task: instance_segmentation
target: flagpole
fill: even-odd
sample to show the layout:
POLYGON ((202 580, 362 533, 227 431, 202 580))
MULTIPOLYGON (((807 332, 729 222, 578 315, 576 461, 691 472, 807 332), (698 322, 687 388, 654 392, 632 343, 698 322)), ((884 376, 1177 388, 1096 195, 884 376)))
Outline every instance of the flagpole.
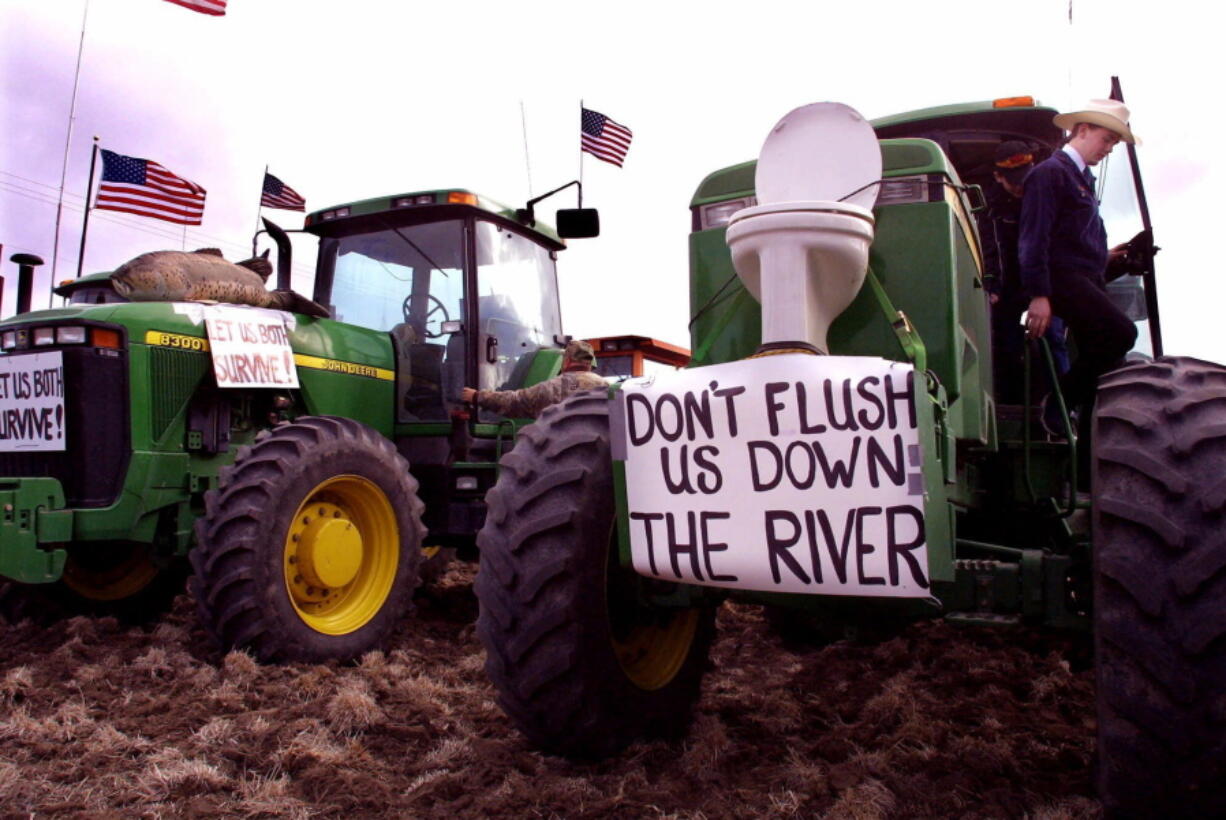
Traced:
POLYGON ((95 135, 93 139, 90 168, 85 201, 83 224, 80 245, 76 278, 81 278, 85 254, 87 235, 94 178, 99 147, 98 143, 99 137, 95 135))
POLYGON ((582 207, 582 192, 583 170, 584 166, 582 141, 583 133, 583 119, 584 103, 581 97, 581 132, 579 158, 579 207, 582 207))
MULTIPOLYGON (((84 1, 83 14, 70 110, 62 167, 61 183, 58 197, 56 218, 54 231, 52 264, 50 274, 50 284, 54 285, 58 259, 58 247, 61 222, 64 192, 74 120, 84 40, 88 11, 89 0, 84 1)), ((49 308, 54 295, 49 286, 49 308)))
POLYGON ((521 124, 523 132, 526 168, 529 192, 528 191, 530 200, 534 195, 531 170, 528 137, 526 127, 526 113, 523 99, 521 98, 520 102, 521 116, 521 124))
POLYGON ((257 256, 257 239, 260 228, 260 221, 262 210, 263 188, 268 176, 269 164, 266 164, 264 175, 261 181, 261 194, 257 206, 257 214, 255 228, 252 241, 252 257, 257 256))

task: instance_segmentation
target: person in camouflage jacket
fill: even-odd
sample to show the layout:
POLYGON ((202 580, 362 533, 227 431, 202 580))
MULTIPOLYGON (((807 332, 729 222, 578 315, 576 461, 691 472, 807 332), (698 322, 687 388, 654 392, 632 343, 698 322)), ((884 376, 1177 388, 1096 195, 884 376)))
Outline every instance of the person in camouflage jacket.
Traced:
POLYGON ((584 341, 572 340, 565 348, 561 373, 552 379, 518 390, 499 391, 479 390, 466 387, 460 392, 463 402, 474 402, 480 407, 509 418, 535 418, 547 407, 559 402, 578 391, 607 387, 607 381, 592 371, 594 364, 594 354, 591 345, 584 341))

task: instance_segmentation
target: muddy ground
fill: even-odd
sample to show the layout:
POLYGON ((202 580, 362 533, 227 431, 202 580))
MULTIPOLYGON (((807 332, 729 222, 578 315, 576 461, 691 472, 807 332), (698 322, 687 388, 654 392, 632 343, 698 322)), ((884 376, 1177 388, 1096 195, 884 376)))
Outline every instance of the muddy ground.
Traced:
POLYGON ((113 619, 80 617, 43 626, 27 621, 4 627, 0 656, 0 817, 659 817, 1000 817, 1075 818, 1100 816, 1090 783, 1093 742, 1093 678, 1084 641, 1029 631, 995 632, 926 622, 876 647, 838 643, 821 648, 782 642, 755 606, 724 605, 719 616, 719 637, 691 732, 683 741, 641 743, 605 763, 579 764, 541 755, 527 745, 496 706, 474 630, 473 565, 457 564, 436 584, 385 652, 371 653, 355 665, 260 667, 243 653, 220 654, 196 626, 190 602, 182 595, 169 615, 145 628, 124 627, 113 619))

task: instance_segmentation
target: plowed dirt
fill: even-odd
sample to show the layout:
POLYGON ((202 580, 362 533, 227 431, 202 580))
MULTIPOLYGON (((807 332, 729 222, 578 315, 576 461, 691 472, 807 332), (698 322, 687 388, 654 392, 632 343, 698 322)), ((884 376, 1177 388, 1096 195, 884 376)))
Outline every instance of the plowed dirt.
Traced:
POLYGON ((4 627, 0 656, 0 817, 619 817, 1076 818, 1101 816, 1090 785, 1093 738, 1093 681, 1084 640, 1024 630, 1001 632, 925 623, 874 647, 840 642, 823 647, 785 644, 768 626, 759 607, 726 604, 719 614, 719 636, 692 729, 683 741, 642 743, 602 763, 576 764, 534 752, 504 717, 482 672, 483 653, 474 633, 473 565, 456 564, 426 595, 385 652, 371 653, 354 665, 260 667, 243 653, 220 654, 197 627, 191 603, 181 595, 171 613, 146 628, 125 627, 113 619, 78 617, 46 625, 25 621, 4 627))

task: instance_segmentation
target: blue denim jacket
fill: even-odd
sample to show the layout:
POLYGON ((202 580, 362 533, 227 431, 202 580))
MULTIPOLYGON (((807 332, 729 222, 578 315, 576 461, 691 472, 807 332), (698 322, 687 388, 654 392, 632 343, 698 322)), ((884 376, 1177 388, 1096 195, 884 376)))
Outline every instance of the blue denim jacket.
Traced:
POLYGON ((1019 259, 1020 275, 1027 298, 1051 295, 1053 278, 1071 275, 1087 276, 1102 284, 1108 257, 1105 229, 1091 183, 1064 151, 1058 151, 1035 167, 1026 177, 1019 231, 1019 259))

